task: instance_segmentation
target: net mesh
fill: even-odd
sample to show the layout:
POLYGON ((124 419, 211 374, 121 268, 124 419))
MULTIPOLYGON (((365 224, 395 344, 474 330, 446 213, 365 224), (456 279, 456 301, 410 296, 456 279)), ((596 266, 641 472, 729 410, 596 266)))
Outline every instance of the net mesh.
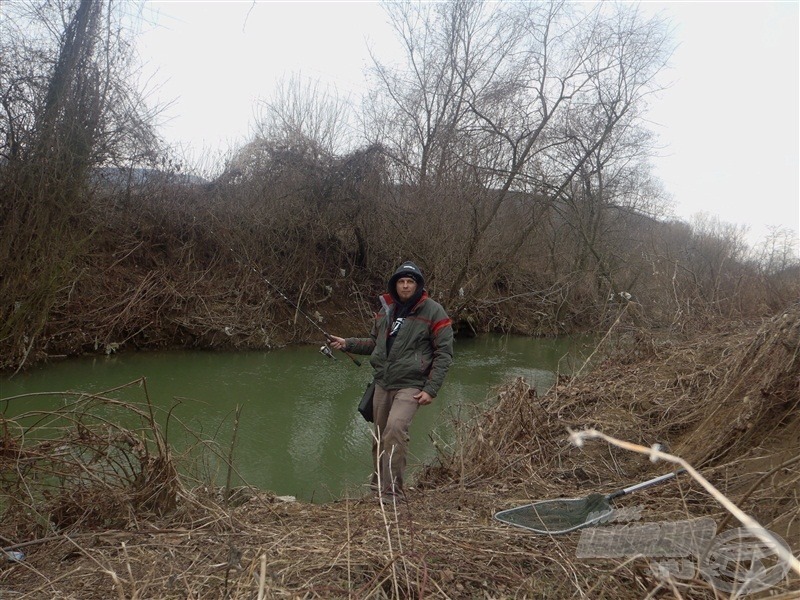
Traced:
POLYGON ((594 493, 583 498, 547 500, 499 512, 494 516, 500 521, 542 533, 556 534, 563 533, 600 521, 612 512, 608 497, 602 494, 594 493))

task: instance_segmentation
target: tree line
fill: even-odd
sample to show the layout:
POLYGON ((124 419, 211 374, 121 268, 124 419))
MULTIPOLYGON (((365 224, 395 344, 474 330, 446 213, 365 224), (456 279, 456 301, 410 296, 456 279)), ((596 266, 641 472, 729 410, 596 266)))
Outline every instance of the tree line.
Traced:
POLYGON ((360 329, 372 310, 372 298, 398 260, 413 259, 424 268, 430 292, 446 306, 461 332, 502 331, 544 336, 605 328, 623 312, 639 326, 680 328, 716 319, 760 316, 781 309, 800 296, 800 273, 793 239, 779 229, 757 254, 745 246, 742 231, 710 219, 689 224, 669 218, 669 201, 648 164, 657 143, 645 120, 649 99, 660 90, 674 45, 669 24, 628 4, 496 3, 460 0, 444 3, 385 3, 386 15, 405 54, 399 63, 372 56, 368 92, 359 105, 318 84, 295 78, 282 81, 273 97, 259 104, 253 139, 232 151, 208 182, 189 178, 157 135, 157 113, 136 84, 129 4, 89 0, 13 3, 0 23, 0 226, 0 345, 5 369, 54 355, 168 345, 261 347, 308 340, 311 335, 261 280, 266 275, 310 313, 360 329))

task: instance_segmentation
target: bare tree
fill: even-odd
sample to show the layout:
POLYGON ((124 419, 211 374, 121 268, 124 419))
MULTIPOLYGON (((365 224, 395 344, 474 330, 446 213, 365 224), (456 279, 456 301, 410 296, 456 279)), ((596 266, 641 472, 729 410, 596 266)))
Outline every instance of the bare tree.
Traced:
MULTIPOLYGON (((381 193, 384 167, 382 147, 368 146, 350 150, 354 144, 351 110, 347 100, 330 88, 295 76, 281 82, 274 95, 259 104, 255 135, 251 141, 235 153, 217 184, 228 186, 227 200, 237 196, 248 209, 248 222, 262 228, 262 239, 274 239, 276 250, 288 231, 297 232, 292 236, 297 242, 290 253, 296 258, 294 264, 311 264, 316 262, 313 253, 316 243, 327 249, 326 254, 354 267, 367 268, 372 258, 378 220, 374 206, 381 193)), ((285 255, 284 249, 276 252, 285 255)))
POLYGON ((302 140, 320 154, 330 155, 348 150, 352 146, 350 130, 348 102, 334 88, 322 87, 319 81, 303 79, 300 75, 293 75, 288 79, 280 80, 273 97, 258 103, 255 138, 290 147, 302 140))
POLYGON ((768 235, 756 250, 756 257, 764 272, 771 274, 780 272, 797 266, 800 261, 800 243, 797 237, 797 233, 786 227, 770 227, 768 235))
MULTIPOLYGON (((501 189, 478 232, 485 232, 514 189, 532 192, 534 197, 543 196, 555 205, 569 190, 581 173, 599 180, 604 153, 615 150, 614 133, 637 118, 643 98, 657 87, 655 76, 663 67, 669 53, 668 38, 661 22, 642 20, 638 14, 625 9, 608 14, 603 6, 588 13, 574 12, 558 5, 550 5, 544 14, 541 6, 527 7, 515 16, 529 28, 515 80, 497 82, 513 94, 504 101, 491 96, 482 102, 476 99, 480 114, 489 131, 508 148, 504 158, 492 171, 504 176, 501 189), (514 110, 513 118, 508 117, 508 105, 514 110)), ((537 212, 532 209, 528 220, 511 240, 500 264, 511 260, 535 228, 537 212)), ((452 291, 464 285, 470 260, 480 248, 480 234, 471 243, 461 270, 455 278, 452 291)), ((485 277, 469 286, 478 292, 490 281, 485 277)))
MULTIPOLYGON (((574 248, 569 269, 579 272, 596 271, 599 294, 635 291, 635 284, 642 272, 647 270, 641 265, 640 237, 647 220, 663 216, 664 206, 663 196, 649 173, 647 150, 651 145, 652 133, 633 122, 629 121, 619 125, 603 142, 587 153, 585 139, 591 139, 591 134, 577 134, 561 147, 565 163, 581 162, 581 167, 568 186, 551 204, 552 209, 560 218, 565 230, 560 234, 572 239, 574 248)), ((580 132, 580 126, 573 119, 572 123, 580 132)), ((588 120, 588 126, 593 127, 593 120, 588 120)))
MULTIPOLYGON (((420 200, 411 212, 425 215, 424 221, 404 223, 406 230, 428 226, 419 236, 422 248, 435 217, 432 210, 461 212, 461 229, 444 240, 450 269, 447 297, 456 314, 490 286, 503 266, 520 261, 520 253, 546 213, 563 209, 583 178, 602 207, 625 201, 603 182, 601 173, 612 162, 620 166, 634 150, 645 155, 649 145, 636 124, 643 113, 646 96, 659 88, 656 78, 671 53, 668 30, 659 19, 647 19, 634 9, 620 6, 586 7, 557 2, 496 5, 480 2, 454 2, 439 6, 415 3, 389 4, 388 11, 405 49, 405 67, 391 69, 376 61, 375 71, 381 86, 372 103, 391 125, 373 130, 386 138, 394 161, 396 182, 407 184, 420 200), (512 214, 517 226, 499 232, 512 214)), ((591 228, 579 236, 587 252, 599 233, 600 215, 597 211, 591 228)), ((641 160, 636 169, 647 169, 641 160)))
POLYGON ((445 3, 386 3, 385 8, 404 51, 404 63, 390 64, 373 57, 373 89, 365 108, 366 137, 384 148, 388 157, 387 167, 392 186, 389 190, 391 199, 382 209, 395 230, 389 233, 393 239, 410 238, 406 255, 418 259, 442 285, 449 279, 453 262, 463 250, 463 240, 471 237, 486 188, 474 166, 483 156, 494 152, 491 141, 481 136, 471 100, 485 83, 486 77, 502 64, 504 56, 513 48, 514 26, 494 4, 464 0, 445 3))
MULTIPOLYGON (((290 79, 280 81, 274 94, 270 99, 259 101, 257 108, 257 118, 252 139, 232 155, 219 180, 230 184, 236 182, 259 186, 263 189, 274 188, 279 179, 298 190, 302 188, 313 188, 316 168, 330 164, 335 154, 350 147, 347 102, 333 90, 322 88, 318 82, 303 79, 293 75, 290 79), (294 177, 294 183, 287 182, 290 177, 294 177)), ((284 194, 292 196, 291 190, 284 190, 284 194)))
POLYGON ((137 90, 130 85, 130 48, 123 36, 123 28, 115 17, 117 5, 96 0, 79 0, 75 2, 13 3, 2 21, 3 31, 18 31, 19 36, 9 39, 3 36, 3 61, 8 65, 0 78, 2 106, 0 149, 5 160, 0 165, 0 183, 4 205, 0 220, 3 232, 0 242, 0 262, 3 266, 3 276, 0 280, 0 340, 11 347, 9 355, 25 356, 33 348, 58 291, 74 274, 70 274, 71 262, 91 235, 91 220, 85 218, 91 206, 86 186, 92 167, 155 159, 156 138, 152 129, 152 117, 137 90))
POLYGON ((395 160, 397 182, 426 188, 465 174, 458 155, 463 151, 464 135, 469 129, 468 121, 472 119, 469 103, 473 88, 482 71, 497 64, 509 46, 501 34, 504 19, 493 19, 490 5, 469 0, 458 0, 445 3, 385 3, 385 9, 405 53, 405 64, 398 66, 386 64, 374 56, 372 73, 378 86, 368 108, 371 130, 381 135, 381 141, 395 160))

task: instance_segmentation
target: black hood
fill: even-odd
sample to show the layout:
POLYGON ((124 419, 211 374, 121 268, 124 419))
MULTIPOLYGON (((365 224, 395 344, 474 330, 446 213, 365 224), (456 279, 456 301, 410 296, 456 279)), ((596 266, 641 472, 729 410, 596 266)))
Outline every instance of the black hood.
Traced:
POLYGON ((388 291, 395 301, 398 302, 396 287, 397 281, 402 277, 411 277, 418 283, 417 296, 421 295, 425 282, 423 274, 421 270, 417 265, 410 261, 404 261, 390 278, 388 282, 388 291))

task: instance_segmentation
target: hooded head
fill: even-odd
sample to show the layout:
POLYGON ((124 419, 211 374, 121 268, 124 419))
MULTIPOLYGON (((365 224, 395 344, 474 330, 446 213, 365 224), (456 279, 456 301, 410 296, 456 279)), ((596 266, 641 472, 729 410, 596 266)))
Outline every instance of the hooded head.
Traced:
POLYGON ((409 277, 414 279, 417 283, 417 289, 415 297, 421 296, 425 281, 421 269, 411 261, 404 261, 390 278, 388 282, 388 291, 393 298, 398 302, 397 291, 397 284, 398 280, 404 277, 409 277))

